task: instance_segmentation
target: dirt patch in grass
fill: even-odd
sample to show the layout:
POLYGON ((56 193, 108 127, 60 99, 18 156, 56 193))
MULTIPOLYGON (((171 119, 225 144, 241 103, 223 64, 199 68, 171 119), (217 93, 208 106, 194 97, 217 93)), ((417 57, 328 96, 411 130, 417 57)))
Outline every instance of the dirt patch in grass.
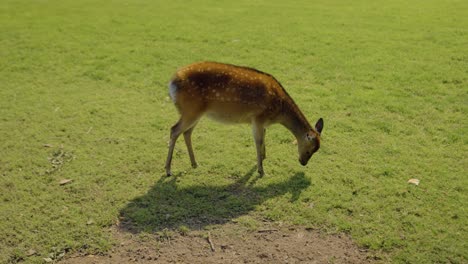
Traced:
POLYGON ((112 232, 117 244, 112 250, 102 255, 85 255, 77 253, 60 262, 72 264, 77 263, 83 264, 98 263, 128 263, 132 262, 143 263, 370 263, 371 261, 366 250, 358 248, 349 237, 342 235, 328 235, 316 230, 306 229, 299 227, 266 227, 253 230, 248 230, 234 223, 230 223, 209 230, 191 231, 186 232, 163 231, 156 234, 135 234, 114 228, 112 232))

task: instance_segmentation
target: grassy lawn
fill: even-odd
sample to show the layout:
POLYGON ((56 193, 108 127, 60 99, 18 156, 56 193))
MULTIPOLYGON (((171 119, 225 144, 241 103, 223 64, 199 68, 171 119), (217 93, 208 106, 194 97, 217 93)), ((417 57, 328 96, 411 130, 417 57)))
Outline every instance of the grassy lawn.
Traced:
POLYGON ((467 241, 468 167, 468 1, 456 1, 285 1, 45 1, 0 0, 0 263, 21 262, 42 263, 44 257, 80 250, 92 253, 103 252, 113 247, 108 228, 118 221, 131 221, 139 233, 152 233, 167 229, 193 229, 234 221, 253 228, 261 221, 281 222, 348 234, 361 246, 371 249, 377 259, 399 263, 466 263, 468 259, 467 241), (267 158, 264 164, 266 175, 258 179, 255 170, 255 149, 249 125, 225 126, 203 118, 193 134, 194 148, 200 167, 192 170, 182 137, 177 143, 173 162, 174 177, 163 177, 170 127, 177 121, 178 114, 168 97, 167 82, 177 67, 200 60, 211 60, 254 67, 274 75, 283 85, 312 123, 322 116, 325 121, 321 149, 304 168, 298 162, 292 134, 279 125, 267 129, 267 158), (410 178, 420 179, 420 186, 407 184, 410 178), (61 186, 62 179, 74 180, 61 186))

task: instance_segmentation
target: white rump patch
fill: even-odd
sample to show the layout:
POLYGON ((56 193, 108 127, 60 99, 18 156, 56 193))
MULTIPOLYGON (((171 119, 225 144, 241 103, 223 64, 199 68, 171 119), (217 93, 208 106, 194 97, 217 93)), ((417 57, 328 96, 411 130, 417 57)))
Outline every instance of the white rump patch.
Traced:
POLYGON ((169 94, 173 102, 176 102, 176 95, 178 87, 172 82, 170 82, 168 88, 169 86, 169 94))

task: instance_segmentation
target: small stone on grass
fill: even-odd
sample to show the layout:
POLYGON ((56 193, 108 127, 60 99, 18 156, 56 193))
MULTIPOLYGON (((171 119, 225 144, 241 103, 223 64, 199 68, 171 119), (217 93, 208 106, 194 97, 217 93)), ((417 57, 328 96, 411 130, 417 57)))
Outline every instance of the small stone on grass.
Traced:
POLYGON ((74 180, 70 179, 63 179, 58 183, 61 185, 65 185, 72 182, 74 180))
POLYGON ((410 184, 413 184, 417 186, 418 186, 420 182, 419 179, 412 179, 408 180, 409 185, 410 184))

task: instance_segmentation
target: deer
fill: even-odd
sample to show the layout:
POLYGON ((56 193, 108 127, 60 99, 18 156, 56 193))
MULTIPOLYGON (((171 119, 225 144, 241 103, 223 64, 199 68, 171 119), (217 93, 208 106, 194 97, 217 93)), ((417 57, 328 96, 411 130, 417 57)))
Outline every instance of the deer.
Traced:
POLYGON ((323 119, 319 118, 313 129, 299 108, 280 83, 271 75, 253 68, 222 63, 205 61, 191 64, 178 69, 169 83, 169 95, 180 114, 180 118, 176 124, 171 127, 168 153, 165 165, 166 175, 171 176, 171 165, 174 148, 178 137, 183 134, 191 164, 194 169, 198 166, 193 152, 191 136, 194 129, 202 116, 206 116, 217 121, 235 124, 244 123, 251 124, 257 155, 257 170, 261 178, 264 174, 263 161, 266 157, 265 142, 266 127, 273 124, 280 124, 287 128, 296 138, 300 164, 305 166, 311 157, 320 147, 320 138, 324 123, 323 119))

